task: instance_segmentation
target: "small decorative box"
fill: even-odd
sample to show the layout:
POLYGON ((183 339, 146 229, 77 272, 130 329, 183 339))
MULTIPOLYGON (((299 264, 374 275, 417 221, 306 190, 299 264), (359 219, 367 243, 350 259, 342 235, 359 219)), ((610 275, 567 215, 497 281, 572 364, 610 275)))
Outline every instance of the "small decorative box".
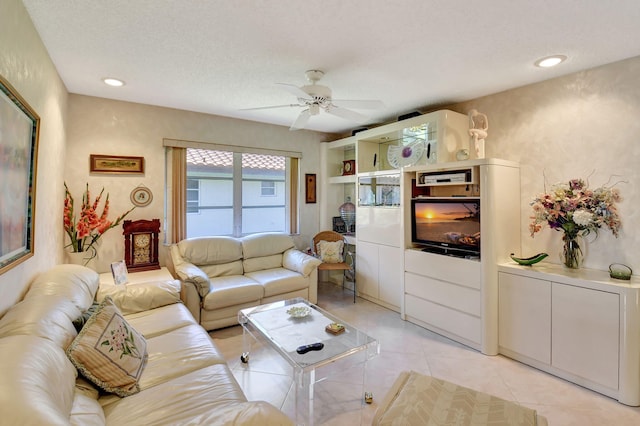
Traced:
POLYGON ((328 332, 336 335, 341 333, 344 332, 345 328, 342 324, 336 323, 331 323, 324 328, 328 332))

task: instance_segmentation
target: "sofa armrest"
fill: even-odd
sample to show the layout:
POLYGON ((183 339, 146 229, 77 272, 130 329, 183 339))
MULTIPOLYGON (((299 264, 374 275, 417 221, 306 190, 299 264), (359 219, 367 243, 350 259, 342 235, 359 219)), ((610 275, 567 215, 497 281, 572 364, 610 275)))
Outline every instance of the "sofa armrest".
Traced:
POLYGON ((180 296, 181 290, 181 285, 179 280, 166 280, 141 283, 117 285, 101 285, 98 289, 96 296, 98 302, 102 301, 107 295, 111 297, 124 316, 125 315, 148 310, 175 303, 181 302, 180 296))
POLYGON ((169 258, 172 264, 172 268, 179 279, 185 284, 190 282, 194 286, 201 298, 205 297, 210 292, 210 281, 208 275, 197 266, 189 262, 182 257, 180 250, 177 244, 173 244, 169 249, 169 258))
POLYGON ((204 297, 210 292, 210 280, 206 273, 196 266, 188 262, 184 262, 174 266, 177 275, 183 283, 190 283, 194 285, 197 290, 200 297, 204 297))
POLYGON ((189 310, 196 321, 200 323, 201 298, 196 285, 191 282, 184 282, 182 286, 181 297, 184 304, 189 310))
POLYGON ((308 277, 322 262, 318 259, 303 252, 297 249, 292 248, 287 250, 283 253, 283 267, 301 274, 305 277, 308 277))

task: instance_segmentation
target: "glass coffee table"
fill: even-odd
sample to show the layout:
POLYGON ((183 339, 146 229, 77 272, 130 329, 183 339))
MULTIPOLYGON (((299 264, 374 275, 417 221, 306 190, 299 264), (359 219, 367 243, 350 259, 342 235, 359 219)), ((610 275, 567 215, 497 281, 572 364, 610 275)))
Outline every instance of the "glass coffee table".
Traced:
MULTIPOLYGON (((238 320, 243 328, 243 353, 241 359, 243 363, 248 363, 252 343, 257 340, 265 341, 283 357, 293 368, 295 392, 295 415, 297 424, 313 425, 314 420, 314 385, 320 381, 320 375, 315 372, 319 368, 348 358, 362 365, 363 373, 362 381, 364 385, 366 361, 380 353, 378 340, 300 297, 290 300, 263 305, 238 311, 238 320), (335 335, 325 328, 332 323, 342 325, 344 330, 335 335), (305 351, 302 347, 315 344, 312 349, 305 351)), ((371 403, 372 395, 366 391, 364 396, 366 402, 371 403)))

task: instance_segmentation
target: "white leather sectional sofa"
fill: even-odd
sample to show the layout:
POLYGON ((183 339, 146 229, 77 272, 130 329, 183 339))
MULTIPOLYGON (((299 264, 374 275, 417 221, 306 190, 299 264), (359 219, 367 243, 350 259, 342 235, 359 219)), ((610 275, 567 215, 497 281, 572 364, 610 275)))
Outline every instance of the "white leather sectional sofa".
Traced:
MULTIPOLYGON (((23 300, 12 307, 0 320, 0 423, 10 425, 223 425, 287 425, 294 424, 282 412, 266 402, 248 402, 224 359, 207 333, 195 320, 179 299, 180 282, 176 280, 115 286, 98 291, 98 274, 87 268, 76 265, 59 265, 40 275, 31 285, 23 300), (79 339, 88 335, 85 330, 96 325, 94 313, 78 334, 72 322, 91 306, 97 291, 102 307, 111 303, 112 315, 110 321, 124 318, 128 327, 144 337, 137 345, 143 367, 131 395, 123 397, 102 391, 88 381, 81 378, 68 353, 79 339)), ((97 360, 109 355, 107 338, 100 335, 97 341, 102 350, 97 360)))
POLYGON ((205 329, 210 330, 238 324, 237 315, 239 310, 257 305, 299 297, 306 299, 313 303, 317 303, 317 267, 321 261, 296 249, 292 236, 282 233, 258 233, 241 238, 223 237, 206 237, 186 239, 170 247, 170 261, 168 266, 173 275, 182 281, 182 299, 193 315, 205 329))

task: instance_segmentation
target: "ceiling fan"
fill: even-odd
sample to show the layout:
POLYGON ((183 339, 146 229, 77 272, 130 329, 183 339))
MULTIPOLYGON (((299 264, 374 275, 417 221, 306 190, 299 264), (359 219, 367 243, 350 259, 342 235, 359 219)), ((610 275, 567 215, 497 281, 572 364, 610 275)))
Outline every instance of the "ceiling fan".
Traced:
POLYGON ((321 109, 330 114, 352 121, 359 123, 365 123, 369 118, 357 112, 346 108, 367 109, 376 109, 384 107, 383 101, 375 100, 340 100, 332 98, 332 92, 330 88, 316 83, 324 76, 324 72, 319 70, 307 70, 305 75, 310 84, 299 87, 291 84, 281 83, 277 83, 282 88, 297 97, 298 103, 294 104, 278 105, 243 109, 246 110, 253 110, 268 109, 290 107, 304 107, 290 128, 290 130, 296 130, 304 128, 311 117, 319 114, 321 109))

